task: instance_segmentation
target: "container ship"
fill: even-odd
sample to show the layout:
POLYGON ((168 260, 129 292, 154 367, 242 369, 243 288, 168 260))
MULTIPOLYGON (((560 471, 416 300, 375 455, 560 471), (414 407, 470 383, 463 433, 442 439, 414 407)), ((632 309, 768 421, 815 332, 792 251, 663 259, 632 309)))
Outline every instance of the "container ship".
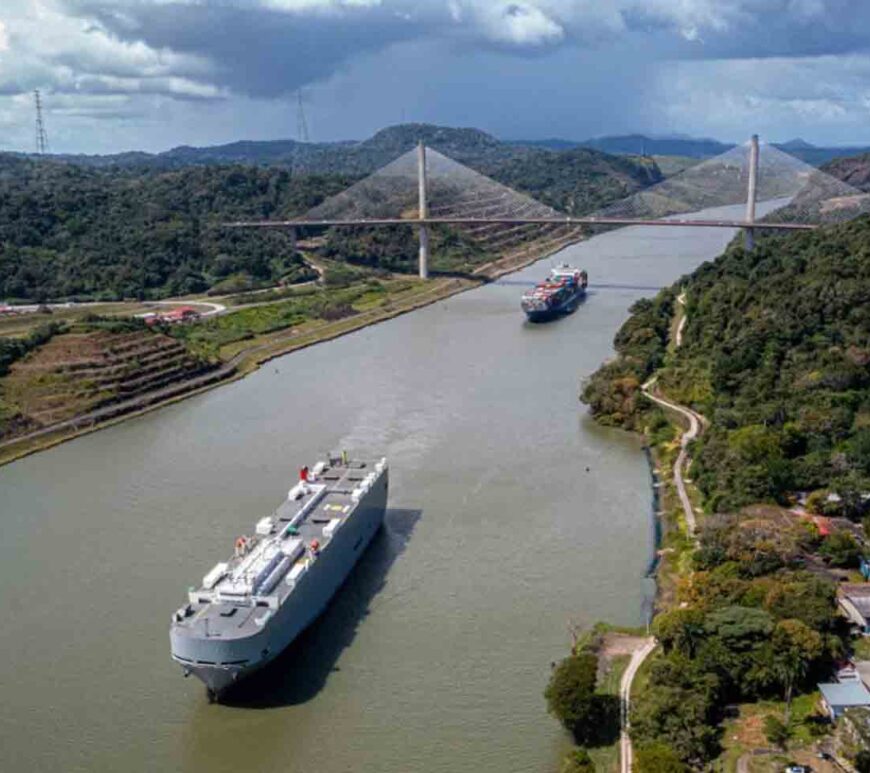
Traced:
POLYGON ((520 305, 530 321, 545 321, 574 311, 581 299, 585 296, 588 280, 586 271, 573 268, 565 263, 557 268, 552 268, 548 278, 523 294, 520 305))
POLYGON ((350 572, 383 522, 388 494, 388 466, 385 458, 375 461, 351 460, 344 454, 301 469, 299 478, 277 510, 257 522, 254 535, 237 537, 232 557, 216 564, 188 594, 187 602, 173 614, 170 629, 171 656, 181 667, 185 676, 193 674, 205 683, 210 700, 217 700, 227 689, 276 658, 322 612, 350 572))

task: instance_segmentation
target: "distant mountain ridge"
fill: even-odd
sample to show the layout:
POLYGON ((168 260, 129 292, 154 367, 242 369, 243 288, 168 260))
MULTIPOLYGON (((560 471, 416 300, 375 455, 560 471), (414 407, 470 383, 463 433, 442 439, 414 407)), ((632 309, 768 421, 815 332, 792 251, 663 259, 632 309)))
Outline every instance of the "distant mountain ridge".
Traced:
MULTIPOLYGON (((572 141, 555 138, 540 140, 516 140, 516 144, 531 147, 543 147, 556 150, 562 150, 574 147, 587 147, 614 155, 674 156, 701 159, 710 158, 728 151, 737 145, 708 138, 675 137, 651 137, 641 134, 606 136, 580 141, 572 141)), ((799 137, 783 143, 773 143, 774 146, 814 166, 819 166, 837 158, 842 158, 870 152, 870 146, 817 147, 799 137)))
MULTIPOLYGON (((716 156, 733 148, 735 144, 712 139, 682 136, 652 137, 640 133, 599 137, 578 141, 555 137, 537 140, 501 140, 479 129, 446 127, 412 122, 384 128, 368 139, 317 143, 305 143, 290 139, 274 140, 243 140, 215 146, 180 146, 158 153, 135 151, 107 155, 65 154, 49 155, 51 159, 92 167, 141 167, 168 170, 197 165, 233 164, 278 166, 304 173, 360 175, 372 172, 413 147, 421 139, 428 145, 463 163, 470 163, 478 169, 520 157, 528 157, 536 151, 560 152, 577 148, 586 148, 617 156, 669 156, 704 159, 716 156)), ((817 167, 834 159, 870 152, 870 146, 836 147, 816 147, 799 137, 775 146, 817 167)))
POLYGON ((301 173, 363 175, 375 171, 414 147, 420 141, 462 163, 472 162, 478 169, 517 158, 533 155, 535 151, 530 147, 505 143, 478 129, 443 127, 426 124, 405 124, 385 128, 366 140, 319 143, 304 143, 293 140, 239 141, 222 145, 201 147, 181 146, 159 153, 130 152, 106 155, 62 154, 47 156, 53 160, 91 167, 142 167, 160 170, 178 169, 186 166, 240 164, 284 167, 301 173))

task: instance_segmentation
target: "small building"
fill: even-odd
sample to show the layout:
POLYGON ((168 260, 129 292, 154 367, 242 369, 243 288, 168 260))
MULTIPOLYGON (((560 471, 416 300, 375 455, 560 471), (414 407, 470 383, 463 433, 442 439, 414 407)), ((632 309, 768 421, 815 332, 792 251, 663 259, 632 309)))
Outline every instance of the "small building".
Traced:
POLYGON ((870 583, 862 584, 847 583, 841 585, 838 591, 838 604, 851 623, 857 627, 863 635, 870 635, 870 583))
POLYGON ((850 660, 844 660, 835 664, 836 670, 835 678, 837 683, 842 683, 850 681, 861 681, 861 677, 855 664, 850 660))
POLYGON ((174 308, 167 312, 161 315, 161 320, 170 323, 179 323, 197 319, 200 315, 199 311, 194 307, 190 306, 182 306, 174 308))
POLYGON ((818 685, 821 695, 823 709, 833 721, 841 717, 847 708, 862 707, 870 707, 870 690, 859 680, 840 683, 823 683, 818 685))
POLYGON ((149 312, 137 315, 140 318, 150 327, 159 324, 180 324, 186 322, 197 320, 201 315, 198 309, 192 306, 179 306, 171 309, 165 312, 149 312))

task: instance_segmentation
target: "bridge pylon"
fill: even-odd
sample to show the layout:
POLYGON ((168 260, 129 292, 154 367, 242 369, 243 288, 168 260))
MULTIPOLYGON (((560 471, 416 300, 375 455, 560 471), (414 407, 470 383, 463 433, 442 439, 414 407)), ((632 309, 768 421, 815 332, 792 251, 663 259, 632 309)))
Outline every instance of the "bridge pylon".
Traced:
MULTIPOLYGON (((748 182, 746 212, 745 221, 754 224, 756 215, 757 186, 759 162, 759 139, 757 134, 753 134, 750 141, 748 168, 748 182)), ((754 248, 754 229, 750 227, 744 229, 744 243, 747 253, 754 248)))
MULTIPOLYGON (((421 139, 417 146, 418 158, 418 190, 419 194, 418 209, 418 216, 421 221, 425 221, 428 217, 426 147, 421 139)), ((419 278, 428 280, 429 238, 428 225, 421 223, 419 227, 419 278)))

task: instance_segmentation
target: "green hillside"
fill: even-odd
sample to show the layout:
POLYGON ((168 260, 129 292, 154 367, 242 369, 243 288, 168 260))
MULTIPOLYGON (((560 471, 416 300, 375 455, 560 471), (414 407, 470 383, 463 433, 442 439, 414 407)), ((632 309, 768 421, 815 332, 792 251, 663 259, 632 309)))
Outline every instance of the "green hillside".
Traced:
MULTIPOLYGON (((233 231, 216 227, 225 220, 283 218, 299 215, 415 145, 419 138, 455 159, 568 213, 581 214, 653 183, 662 176, 654 162, 611 156, 592 150, 551 151, 507 145, 478 130, 409 125, 384 130, 363 143, 323 146, 316 167, 326 173, 311 174, 264 151, 258 155, 245 143, 209 150, 205 157, 195 149, 172 151, 180 169, 143 166, 103 166, 0 155, 0 299, 21 300, 155 298, 205 291, 233 277, 252 285, 309 278, 299 255, 294 253, 286 236, 277 232, 233 231), (259 163, 225 163, 256 157, 259 163)), ((393 270, 412 271, 417 246, 407 230, 392 232, 335 235, 330 241, 327 257, 393 270)), ((463 270, 489 259, 489 252, 453 231, 435 234, 433 268, 463 270)))
POLYGON ((281 233, 243 233, 214 227, 225 219, 278 217, 301 213, 348 185, 348 178, 315 176, 293 177, 285 170, 250 167, 195 167, 173 172, 146 172, 114 169, 104 170, 0 156, 0 298, 37 300, 63 298, 154 298, 201 291, 240 271, 262 282, 291 277, 302 268, 301 258, 293 252, 289 241, 281 233))
POLYGON ((718 260, 703 265, 681 284, 686 294, 688 320, 681 349, 666 355, 669 322, 678 285, 662 292, 656 300, 638 303, 616 340, 623 357, 601 369, 587 385, 584 396, 598 416, 606 422, 635 428, 646 402, 638 399, 639 385, 662 363, 666 364, 658 379, 668 397, 692 406, 711 420, 695 454, 693 477, 713 510, 725 510, 760 501, 784 501, 793 492, 829 488, 842 495, 844 510, 861 507, 860 492, 870 491, 870 218, 864 217, 851 222, 791 236, 763 238, 751 254, 736 242, 718 260))

